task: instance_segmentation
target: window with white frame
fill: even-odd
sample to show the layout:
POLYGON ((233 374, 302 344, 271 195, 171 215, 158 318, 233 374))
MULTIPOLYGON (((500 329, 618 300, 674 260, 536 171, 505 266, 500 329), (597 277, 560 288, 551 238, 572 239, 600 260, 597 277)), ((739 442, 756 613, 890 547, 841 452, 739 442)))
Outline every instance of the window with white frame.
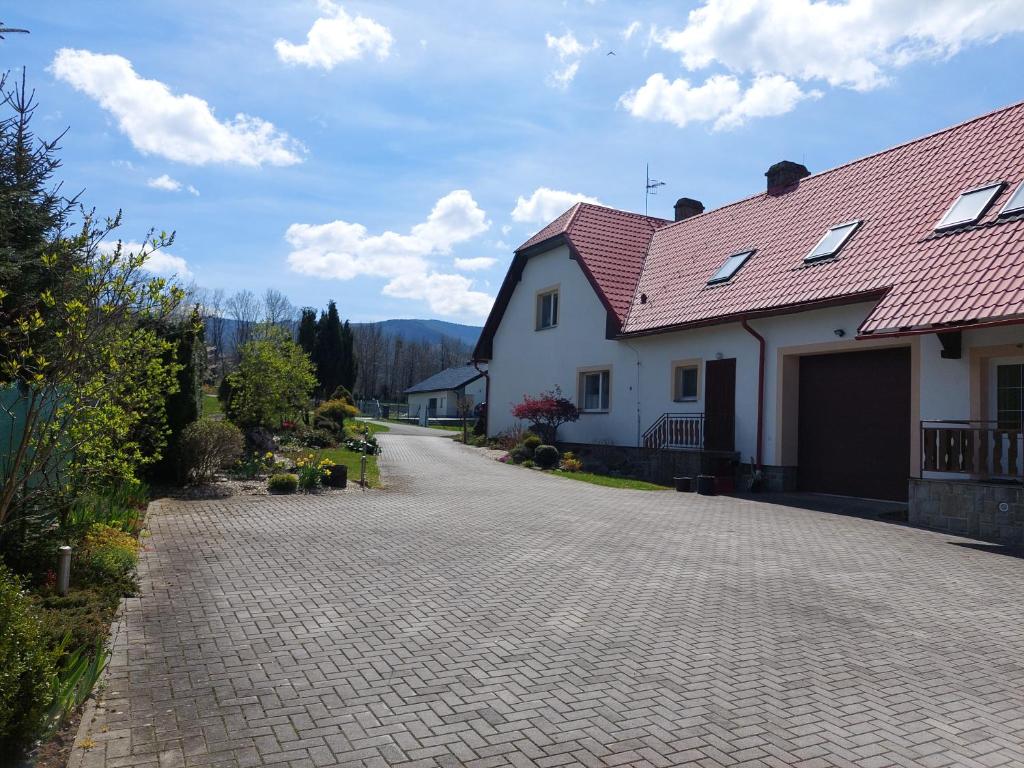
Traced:
POLYGON ((699 387, 699 366, 697 362, 676 364, 673 368, 673 401, 678 402, 694 402, 698 399, 699 387))
POLYGON ((581 372, 579 378, 579 407, 582 412, 595 412, 608 411, 610 404, 610 370, 595 370, 581 372))
POLYGON ((558 322, 558 315, 559 293, 557 289, 542 292, 537 295, 536 328, 539 330, 555 327, 558 322))

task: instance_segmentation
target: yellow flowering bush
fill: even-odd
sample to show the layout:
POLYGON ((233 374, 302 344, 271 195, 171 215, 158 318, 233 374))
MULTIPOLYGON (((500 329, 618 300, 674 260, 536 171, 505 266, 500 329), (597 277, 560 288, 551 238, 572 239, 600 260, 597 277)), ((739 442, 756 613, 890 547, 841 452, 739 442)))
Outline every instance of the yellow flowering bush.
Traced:
POLYGON ((117 528, 101 523, 95 523, 89 529, 83 541, 81 555, 82 561, 99 575, 115 578, 127 577, 136 567, 138 560, 138 550, 137 543, 133 536, 117 528))

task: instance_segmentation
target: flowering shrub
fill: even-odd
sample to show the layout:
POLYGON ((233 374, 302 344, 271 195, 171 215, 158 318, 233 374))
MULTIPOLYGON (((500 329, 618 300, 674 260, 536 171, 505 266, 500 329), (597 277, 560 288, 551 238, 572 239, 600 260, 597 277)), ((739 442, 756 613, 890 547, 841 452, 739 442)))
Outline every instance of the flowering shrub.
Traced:
POLYGON ((544 392, 537 396, 525 395, 522 402, 513 406, 512 414, 515 418, 530 422, 533 430, 538 433, 549 443, 555 443, 558 428, 561 424, 578 421, 579 415, 578 409, 571 401, 563 397, 559 388, 556 387, 552 390, 544 392))
POLYGON ((583 470, 583 462, 577 458, 573 452, 565 452, 562 456, 560 467, 561 471, 572 472, 578 472, 583 470))
POLYGON ((363 439, 351 438, 344 442, 344 446, 349 450, 362 453, 363 452, 372 455, 379 453, 379 446, 375 438, 371 435, 367 435, 363 439))
POLYGON ((297 425, 295 421, 285 419, 281 423, 281 429, 285 431, 291 431, 295 430, 297 425))
POLYGON ((509 463, 511 460, 511 456, 507 453, 502 456, 498 458, 498 461, 502 463, 509 463))
POLYGON ((332 460, 325 458, 318 461, 313 454, 295 460, 298 477, 298 487, 307 491, 313 490, 323 484, 324 480, 330 476, 332 468, 336 465, 332 460))
POLYGON ((138 559, 138 550, 136 541, 132 535, 114 527, 101 523, 96 523, 89 528, 82 545, 82 560, 97 574, 112 578, 122 578, 129 575, 135 569, 138 559))

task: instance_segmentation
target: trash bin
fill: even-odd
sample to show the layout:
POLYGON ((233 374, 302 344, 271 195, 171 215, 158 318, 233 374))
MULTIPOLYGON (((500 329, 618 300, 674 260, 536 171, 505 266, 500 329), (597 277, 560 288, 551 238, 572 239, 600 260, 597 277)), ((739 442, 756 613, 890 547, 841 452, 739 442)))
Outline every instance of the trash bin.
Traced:
POLYGON ((689 492, 692 488, 692 478, 688 476, 677 476, 673 478, 676 491, 681 492, 689 492))
POLYGON ((715 477, 712 475, 698 475, 696 479, 696 490, 698 494, 708 496, 715 495, 715 477))

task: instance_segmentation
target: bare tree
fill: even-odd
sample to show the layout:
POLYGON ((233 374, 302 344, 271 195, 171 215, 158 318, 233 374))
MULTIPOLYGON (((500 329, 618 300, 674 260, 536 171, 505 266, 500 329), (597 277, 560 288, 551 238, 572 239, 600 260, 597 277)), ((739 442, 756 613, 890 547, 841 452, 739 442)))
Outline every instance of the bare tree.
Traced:
POLYGON ((225 291, 219 288, 214 290, 206 290, 202 310, 204 321, 206 343, 214 348, 216 375, 222 375, 225 357, 225 320, 224 316, 225 306, 225 291))
POLYGON ((286 295, 276 289, 268 288, 263 295, 263 320, 267 325, 274 326, 290 327, 294 322, 296 315, 296 309, 286 295))
POLYGON ((254 293, 248 290, 244 290, 236 293, 226 300, 227 313, 235 321, 234 336, 235 349, 236 353, 241 346, 254 338, 257 323, 260 316, 260 302, 254 293))

